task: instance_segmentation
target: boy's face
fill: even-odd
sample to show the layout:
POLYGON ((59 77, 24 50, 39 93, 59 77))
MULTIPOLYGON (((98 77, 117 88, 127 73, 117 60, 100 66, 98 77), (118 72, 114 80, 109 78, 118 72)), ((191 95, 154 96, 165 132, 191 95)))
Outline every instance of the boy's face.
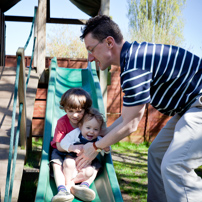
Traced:
POLYGON ((74 128, 78 127, 78 123, 83 117, 85 110, 83 109, 78 109, 68 108, 64 111, 66 111, 68 117, 71 124, 74 128))
POLYGON ((80 128, 82 136, 86 139, 91 141, 92 140, 96 138, 97 138, 98 134, 99 134, 100 130, 101 127, 99 122, 94 118, 90 120, 84 120, 84 122, 82 126, 80 128))

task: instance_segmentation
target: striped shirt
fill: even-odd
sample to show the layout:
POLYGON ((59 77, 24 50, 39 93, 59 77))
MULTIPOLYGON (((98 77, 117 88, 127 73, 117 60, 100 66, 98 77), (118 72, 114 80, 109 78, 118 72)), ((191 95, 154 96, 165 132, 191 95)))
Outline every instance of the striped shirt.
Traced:
POLYGON ((131 44, 127 42, 125 42, 122 49, 120 63, 121 61, 121 86, 124 93, 123 102, 123 106, 134 106, 142 104, 149 103, 161 113, 172 116, 176 113, 182 114, 201 92, 202 88, 202 59, 195 55, 179 47, 168 45, 145 43, 147 42, 139 43, 135 42, 131 44))

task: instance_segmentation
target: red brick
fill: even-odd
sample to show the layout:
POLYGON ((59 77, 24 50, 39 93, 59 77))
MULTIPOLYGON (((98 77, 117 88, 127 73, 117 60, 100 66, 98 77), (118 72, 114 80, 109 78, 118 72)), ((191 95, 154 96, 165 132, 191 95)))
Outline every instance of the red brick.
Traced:
POLYGON ((47 88, 37 88, 36 97, 36 99, 47 99, 47 88))
POLYGON ((46 105, 46 101, 36 100, 35 99, 34 110, 33 117, 45 117, 46 105))
POLYGON ((45 120, 43 119, 33 119, 32 122, 32 136, 36 136, 43 135, 44 125, 45 120))

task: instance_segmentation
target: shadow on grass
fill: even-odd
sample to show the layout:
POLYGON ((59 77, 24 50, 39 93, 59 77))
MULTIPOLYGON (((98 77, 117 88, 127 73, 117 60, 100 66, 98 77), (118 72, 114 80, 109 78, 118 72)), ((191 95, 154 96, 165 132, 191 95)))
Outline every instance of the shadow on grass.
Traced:
POLYGON ((140 202, 146 202, 147 198, 147 148, 144 149, 140 151, 131 150, 126 147, 122 147, 120 151, 116 150, 113 150, 112 153, 113 162, 115 170, 122 194, 124 201, 125 202, 131 202, 135 201, 140 202))

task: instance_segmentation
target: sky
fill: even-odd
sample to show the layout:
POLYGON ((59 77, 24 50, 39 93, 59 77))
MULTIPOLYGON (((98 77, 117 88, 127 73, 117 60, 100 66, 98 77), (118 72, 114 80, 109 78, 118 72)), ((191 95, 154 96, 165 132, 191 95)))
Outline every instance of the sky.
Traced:
MULTIPOLYGON (((202 0, 186 0, 186 5, 182 12, 185 24, 183 33, 185 41, 180 47, 187 49, 202 58, 202 24, 201 22, 202 18, 202 14, 201 10, 202 6, 202 0)), ((6 55, 15 55, 18 47, 24 47, 29 35, 31 27, 31 23, 19 22, 6 22, 6 55)), ((73 4, 68 0, 50 0, 50 16, 57 18, 69 18, 88 19, 91 17, 86 14, 80 10, 73 4)), ((113 20, 118 24, 122 32, 125 39, 129 41, 127 30, 128 30, 128 16, 127 18, 128 7, 127 0, 110 0, 110 11, 109 15, 112 16, 113 20)), ((5 11, 5 15, 28 16, 34 16, 34 7, 38 5, 38 0, 22 0, 6 12, 5 11)), ((73 34, 79 37, 81 34, 80 29, 82 25, 69 25, 70 29, 73 30, 73 34)), ((53 27, 60 26, 62 25, 59 25, 47 23, 46 27, 47 37, 52 33, 53 27)), ((33 38, 31 38, 29 45, 25 51, 25 55, 31 55, 32 51, 33 38)))

